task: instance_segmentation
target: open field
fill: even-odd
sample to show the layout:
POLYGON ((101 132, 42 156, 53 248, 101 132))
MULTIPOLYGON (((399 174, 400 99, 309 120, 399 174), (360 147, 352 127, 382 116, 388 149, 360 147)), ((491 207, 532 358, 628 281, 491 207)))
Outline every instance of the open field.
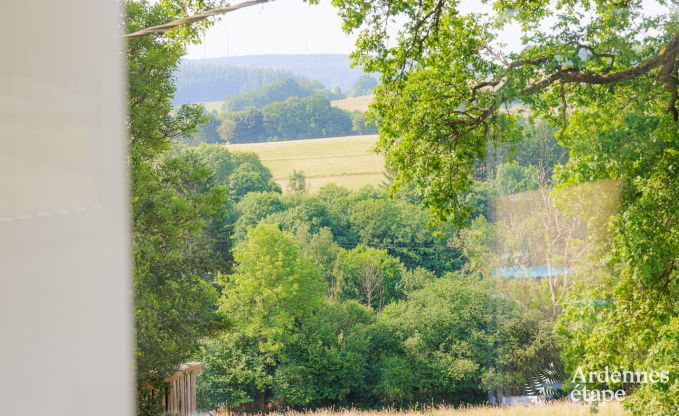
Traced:
MULTIPOLYGON (((395 410, 365 411, 350 409, 335 411, 323 409, 311 412, 268 413, 269 416, 591 416, 591 407, 583 404, 568 402, 559 402, 554 403, 526 406, 498 407, 479 406, 457 409, 446 407, 435 408, 422 411, 401 411, 395 410)), ((627 415, 619 402, 611 402, 604 406, 598 406, 596 415, 601 416, 623 416, 627 415)), ((228 412, 218 412, 216 416, 228 416, 228 412)))
POLYGON ((364 95, 366 96, 361 96, 331 101, 331 105, 335 107, 343 109, 347 111, 359 111, 364 112, 368 110, 368 106, 372 103, 373 99, 373 95, 364 95))
POLYGON ((276 181, 285 192, 288 177, 294 170, 303 171, 306 176, 311 192, 315 191, 325 184, 334 183, 352 189, 357 189, 365 185, 380 185, 384 180, 384 162, 383 157, 371 151, 377 137, 376 135, 364 135, 333 138, 227 145, 230 150, 255 152, 259 155, 262 161, 272 172, 276 181))

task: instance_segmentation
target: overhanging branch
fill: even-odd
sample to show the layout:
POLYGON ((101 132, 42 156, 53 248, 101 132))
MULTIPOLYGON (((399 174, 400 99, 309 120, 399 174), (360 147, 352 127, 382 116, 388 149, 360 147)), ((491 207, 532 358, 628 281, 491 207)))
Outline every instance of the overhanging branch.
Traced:
MULTIPOLYGON (((643 61, 636 66, 621 71, 598 74, 588 73, 571 68, 562 68, 523 89, 517 96, 527 97, 535 94, 558 82, 561 86, 560 95, 563 106, 565 98, 563 88, 565 84, 580 84, 601 85, 614 84, 634 79, 648 73, 659 67, 656 78, 661 82, 667 85, 671 95, 668 110, 676 120, 679 120, 679 112, 676 108, 676 103, 679 99, 679 94, 677 90, 677 71, 679 52, 679 30, 677 30, 669 42, 656 54, 643 61)), ((473 129, 483 124, 492 116, 507 97, 503 97, 503 92, 507 79, 506 74, 498 78, 481 81, 471 88, 471 99, 465 104, 470 105, 476 98, 478 92, 486 88, 493 88, 496 99, 481 112, 468 118, 464 119, 457 118, 448 123, 451 127, 464 126, 473 129)), ((538 65, 547 62, 544 57, 531 60, 520 60, 509 64, 506 69, 510 70, 525 66, 538 65)))
POLYGON ((667 45, 658 53, 642 62, 638 65, 623 71, 611 72, 604 74, 590 74, 579 71, 574 71, 566 69, 557 72, 547 77, 524 90, 522 95, 531 95, 558 81, 566 83, 599 84, 597 85, 612 84, 633 79, 642 75, 658 67, 662 67, 659 73, 659 77, 662 81, 666 81, 665 73, 670 73, 679 54, 679 29, 667 45))
POLYGON ((124 34, 123 38, 127 40, 139 38, 151 34, 164 33, 172 29, 180 26, 192 24, 214 16, 221 15, 232 12, 236 10, 269 2, 274 0, 249 0, 244 2, 233 5, 212 9, 195 15, 186 17, 164 24, 150 27, 130 33, 124 34))

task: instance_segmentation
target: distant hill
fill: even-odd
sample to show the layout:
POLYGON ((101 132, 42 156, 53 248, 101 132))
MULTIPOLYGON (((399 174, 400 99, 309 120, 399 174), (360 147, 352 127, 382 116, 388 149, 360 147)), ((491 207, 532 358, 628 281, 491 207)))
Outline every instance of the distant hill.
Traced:
POLYGON ((184 61, 176 74, 176 85, 175 104, 191 102, 216 101, 224 100, 227 96, 252 90, 281 78, 294 77, 320 81, 325 88, 332 89, 339 87, 346 93, 351 92, 356 82, 364 73, 360 68, 350 68, 350 60, 347 55, 335 54, 318 54, 316 55, 263 55, 228 57, 184 61))
POLYGON ((294 77, 291 72, 260 68, 249 68, 223 64, 198 63, 201 61, 186 61, 181 63, 175 74, 176 92, 173 100, 173 104, 195 103, 206 101, 218 101, 223 102, 226 97, 258 89, 277 80, 294 77))

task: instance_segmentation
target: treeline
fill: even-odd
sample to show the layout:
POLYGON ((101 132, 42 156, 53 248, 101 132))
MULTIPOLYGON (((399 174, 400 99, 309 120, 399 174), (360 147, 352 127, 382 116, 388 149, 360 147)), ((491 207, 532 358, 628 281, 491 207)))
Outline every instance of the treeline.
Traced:
POLYGON ((264 68, 250 68, 221 64, 202 64, 184 61, 179 66, 178 70, 174 72, 176 86, 176 90, 174 94, 173 103, 177 104, 202 102, 207 101, 222 101, 225 97, 257 89, 279 79, 294 77, 292 73, 288 71, 264 68))
POLYGON ((223 100, 227 95, 222 93, 223 85, 238 85, 236 81, 231 81, 225 76, 211 76, 205 79, 199 78, 203 73, 200 67, 210 67, 215 71, 219 71, 223 68, 227 72, 237 69, 248 71, 270 71, 284 73, 289 77, 319 80, 327 88, 332 90, 339 88, 345 92, 350 92, 358 80, 364 73, 360 68, 351 66, 351 61, 348 55, 332 54, 305 54, 303 55, 263 55, 237 56, 184 61, 175 74, 177 81, 177 96, 191 96, 195 99, 186 102, 197 102, 223 100))
POLYGON ((343 97, 339 91, 326 91, 319 82, 289 78, 285 78, 273 82, 257 90, 233 96, 226 99, 221 113, 214 111, 206 114, 206 122, 193 140, 211 143, 222 141, 232 143, 243 143, 342 136, 354 134, 369 134, 377 132, 361 112, 350 112, 331 106, 331 100, 343 97))
POLYGON ((227 97, 224 103, 224 111, 229 112, 239 111, 251 107, 260 108, 268 104, 285 100, 292 97, 304 98, 314 94, 320 94, 326 96, 329 100, 344 98, 340 90, 331 91, 326 90, 320 82, 288 77, 272 82, 256 90, 227 97))

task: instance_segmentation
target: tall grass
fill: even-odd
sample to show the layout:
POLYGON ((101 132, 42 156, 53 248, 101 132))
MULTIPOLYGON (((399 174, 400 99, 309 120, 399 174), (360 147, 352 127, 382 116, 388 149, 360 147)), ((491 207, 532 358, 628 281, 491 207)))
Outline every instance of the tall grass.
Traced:
MULTIPOLYGON (((370 411, 366 411, 355 409, 332 410, 324 409, 306 412, 294 411, 270 413, 266 416, 589 416, 593 414, 600 416, 623 416, 627 414, 618 402, 613 402, 603 406, 598 406, 594 414, 591 406, 564 401, 537 405, 505 407, 473 406, 461 408, 443 407, 437 407, 425 410, 394 410, 390 409, 370 411)), ((231 416, 231 412, 225 411, 217 412, 217 416, 231 416)))

